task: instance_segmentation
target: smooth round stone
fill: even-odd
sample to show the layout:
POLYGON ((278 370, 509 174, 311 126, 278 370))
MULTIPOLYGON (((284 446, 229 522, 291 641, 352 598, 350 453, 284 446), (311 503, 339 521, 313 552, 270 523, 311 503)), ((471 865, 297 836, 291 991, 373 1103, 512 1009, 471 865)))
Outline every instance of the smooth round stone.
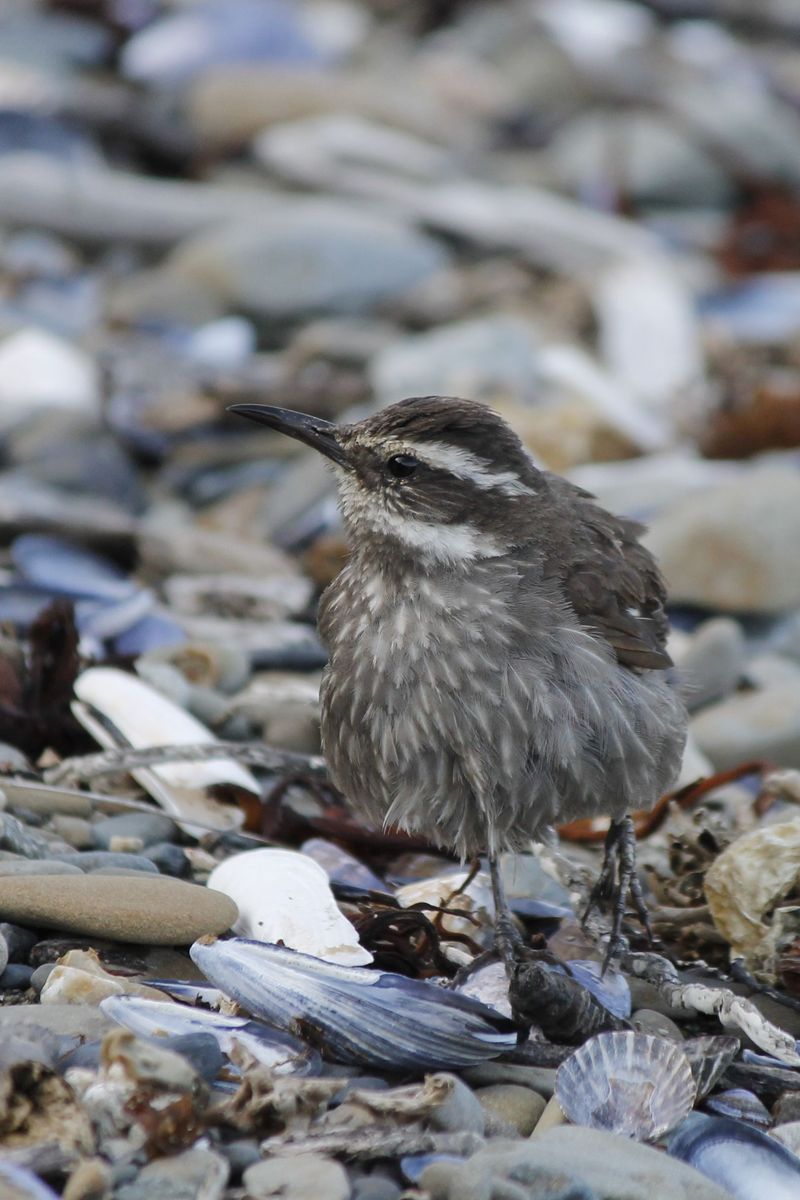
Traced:
POLYGON ((158 870, 151 861, 142 855, 122 853, 102 850, 88 850, 58 856, 58 858, 78 867, 85 872, 94 871, 104 867, 124 868, 129 870, 155 874, 158 870))
POLYGON ((52 962, 42 964, 33 971, 30 980, 30 985, 37 993, 41 992, 50 975, 55 968, 56 964, 52 962))
POLYGON ((0 973, 4 972, 9 961, 10 953, 9 945, 0 934, 0 973))
POLYGON ((790 551, 800 541, 800 475, 793 465, 758 466, 741 477, 678 500, 653 519, 643 541, 654 554, 664 574, 672 602, 693 604, 727 613, 742 612, 776 613, 800 606, 800 557, 790 551))
POLYGON ((637 1031, 677 1041, 684 1041, 684 1036, 678 1025, 666 1015, 653 1009, 644 1008, 636 1010, 632 1015, 631 1022, 637 1031))
POLYGON ((483 1135, 485 1124, 485 1113, 473 1091, 457 1076, 447 1076, 452 1082, 452 1090, 445 1101, 431 1112, 429 1122, 431 1128, 450 1133, 471 1132, 483 1135))
POLYGON ((27 963, 31 951, 39 939, 37 934, 20 926, 0 921, 0 933, 8 948, 10 962, 20 962, 27 963))
POLYGON ((0 879, 0 915, 13 921, 109 939, 150 944, 188 944, 204 934, 219 934, 229 929, 239 915, 236 905, 225 895, 206 888, 158 875, 126 878, 124 886, 115 877, 94 874, 81 877, 65 876, 47 876, 0 879))
POLYGON ((56 814, 50 819, 49 826, 50 830, 68 844, 78 850, 86 849, 94 845, 93 828, 91 822, 78 816, 63 814, 56 814))
POLYGON ((24 990, 31 986, 31 980, 33 973, 33 969, 25 964, 15 963, 9 963, 0 975, 0 991, 19 990, 24 990))
POLYGON ((504 1181, 513 1181, 517 1189, 507 1193, 534 1196, 539 1200, 632 1200, 731 1200, 731 1195, 696 1170, 650 1146, 636 1143, 622 1136, 578 1126, 560 1126, 526 1141, 495 1140, 461 1164, 438 1162, 425 1169, 420 1179, 421 1187, 435 1200, 489 1200, 493 1196, 505 1195, 504 1181))
POLYGON ((261 1162, 245 1169, 243 1180, 247 1195, 254 1200, 267 1200, 274 1197, 284 1200, 341 1200, 349 1200, 351 1193, 350 1183, 346 1172, 340 1163, 317 1154, 301 1154, 261 1162))
POLYGON ((402 1191, 401 1187, 391 1179, 378 1175, 372 1175, 356 1180, 352 1193, 352 1200, 398 1200, 402 1191))
POLYGON ((745 640, 742 628, 735 619, 722 617, 703 622, 694 633, 686 650, 678 659, 676 667, 678 688, 688 708, 694 710, 725 697, 735 689, 744 671, 745 655, 745 640))
POLYGON ((220 1152, 225 1156, 229 1163, 232 1183, 238 1183, 244 1171, 256 1163, 261 1162, 261 1156, 257 1140, 242 1138, 227 1143, 220 1146, 220 1152))
POLYGON ((177 832, 176 824, 168 817, 158 812, 148 813, 136 813, 122 814, 104 818, 95 822, 92 827, 94 843, 98 848, 108 850, 113 838, 137 838, 146 847, 159 842, 174 840, 177 832))
POLYGON ((719 703, 706 708, 692 720, 691 727, 696 743, 717 770, 725 770, 751 759, 764 759, 779 766, 800 767, 800 690, 796 681, 777 683, 762 689, 736 693, 719 703))
POLYGON ((546 1100, 534 1090, 515 1084, 499 1084, 479 1089, 475 1094, 486 1115, 487 1123, 494 1119, 516 1130, 520 1136, 527 1137, 534 1129, 546 1106, 546 1100))
POLYGON ((133 1182, 118 1187, 114 1194, 116 1200, 191 1200, 202 1195, 205 1200, 220 1200, 224 1194, 229 1175, 228 1161, 220 1155, 202 1148, 192 1148, 179 1154, 153 1160, 143 1167, 138 1176, 133 1182))

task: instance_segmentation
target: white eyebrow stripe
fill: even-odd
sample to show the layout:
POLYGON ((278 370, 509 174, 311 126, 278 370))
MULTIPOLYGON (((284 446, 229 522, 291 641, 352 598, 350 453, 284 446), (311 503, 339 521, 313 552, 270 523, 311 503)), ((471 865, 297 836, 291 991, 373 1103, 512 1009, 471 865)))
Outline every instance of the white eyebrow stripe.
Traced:
POLYGON ((453 564, 459 564, 482 558, 500 557, 505 551, 493 539, 467 524, 451 525, 431 523, 376 508, 368 514, 367 519, 373 531, 382 536, 387 536, 414 550, 430 561, 453 564))
POLYGON ((536 495, 535 490, 524 483, 514 471, 489 471, 485 460, 463 448, 434 442, 408 442, 404 445, 424 462, 432 466, 441 468, 459 477, 467 480, 483 490, 497 489, 507 496, 536 495))

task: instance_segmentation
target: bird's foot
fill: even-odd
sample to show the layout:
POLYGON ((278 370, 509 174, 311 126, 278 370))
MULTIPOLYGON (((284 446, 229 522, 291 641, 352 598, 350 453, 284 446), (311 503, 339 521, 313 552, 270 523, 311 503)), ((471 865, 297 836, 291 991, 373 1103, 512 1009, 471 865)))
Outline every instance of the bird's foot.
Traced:
POLYGON ((628 947, 622 928, 627 898, 629 894, 651 946, 654 939, 640 881, 636 872, 636 839, 632 817, 626 816, 620 820, 612 822, 606 837, 604 857, 599 878, 591 893, 581 921, 585 925, 592 911, 604 906, 607 901, 612 901, 612 923, 602 971, 607 970, 612 961, 621 957, 628 947))

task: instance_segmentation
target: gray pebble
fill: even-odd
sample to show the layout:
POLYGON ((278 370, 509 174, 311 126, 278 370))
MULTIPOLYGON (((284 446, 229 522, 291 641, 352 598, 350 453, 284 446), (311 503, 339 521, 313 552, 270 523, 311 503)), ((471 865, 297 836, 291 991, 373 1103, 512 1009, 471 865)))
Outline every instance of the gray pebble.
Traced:
POLYGON ((183 849, 171 842, 164 841, 156 843, 145 848, 144 855, 154 863, 159 872, 179 878, 185 878, 191 874, 191 862, 183 849))
POLYGON ((510 1127, 511 1135, 515 1133, 522 1137, 528 1137, 535 1127, 546 1105, 546 1100, 536 1091, 518 1084, 507 1083, 493 1085, 479 1089, 475 1095, 486 1113, 487 1132, 491 1132, 490 1123, 496 1120, 504 1131, 506 1127, 510 1127))
POLYGON ((684 1041, 684 1036, 678 1025, 669 1017, 652 1009, 644 1008, 635 1011, 630 1019, 635 1029, 641 1032, 678 1041, 684 1041))
POLYGON ((0 813, 0 847, 28 858, 44 858, 50 856, 52 848, 52 841, 40 832, 32 828, 8 813, 0 813))
POLYGON ((238 1183, 246 1169, 256 1163, 261 1161, 261 1155, 256 1138, 251 1139, 241 1138, 220 1146, 220 1152, 225 1156, 229 1163, 232 1183, 238 1183))
POLYGON ((25 964, 17 963, 9 963, 0 976, 0 991, 19 990, 24 990, 31 986, 31 980, 33 973, 33 969, 25 964))
POLYGON ((288 1158, 276 1158, 249 1166, 244 1173, 244 1183, 248 1196, 256 1200, 277 1197, 285 1200, 349 1200, 351 1193, 350 1183, 345 1169, 337 1162, 321 1155, 308 1153, 295 1155, 288 1158))
POLYGON ((485 1124, 485 1114, 478 1099, 469 1087, 457 1076, 443 1076, 452 1080, 452 1091, 444 1103, 433 1110, 429 1118, 431 1128, 444 1132, 472 1132, 483 1135, 485 1124))
POLYGON ((143 1167, 135 1181, 117 1188, 114 1200, 175 1200, 194 1200, 202 1194, 203 1200, 220 1200, 224 1194, 229 1174, 229 1166, 227 1160, 219 1154, 200 1148, 193 1148, 179 1154, 153 1160, 143 1167))
POLYGON ((745 639, 741 626, 732 618, 720 617, 703 622, 694 633, 687 649, 676 665, 678 688, 688 708, 692 711, 728 695, 735 689, 744 670, 745 654, 745 639))
POLYGON ((86 849, 94 845, 93 827, 90 821, 82 817, 60 814, 54 814, 49 823, 49 829, 69 845, 78 850, 86 849))
POLYGON ((38 943, 39 935, 23 927, 7 922, 0 922, 0 934, 8 947, 10 962, 27 962, 32 948, 38 943))
POLYGON ((622 1136, 578 1126, 560 1126, 526 1141, 494 1141, 460 1164, 440 1160, 427 1167, 421 1175, 421 1188, 435 1200, 520 1200, 534 1197, 538 1200, 668 1200, 731 1200, 727 1193, 696 1170, 650 1146, 639 1144, 622 1136))
POLYGON ((37 993, 41 993, 45 983, 56 965, 55 963, 44 963, 33 971, 30 982, 30 986, 34 988, 37 993))
POLYGON ((352 1200, 398 1200, 402 1191, 401 1187, 391 1179, 376 1174, 358 1179, 355 1183, 352 1192, 352 1200))

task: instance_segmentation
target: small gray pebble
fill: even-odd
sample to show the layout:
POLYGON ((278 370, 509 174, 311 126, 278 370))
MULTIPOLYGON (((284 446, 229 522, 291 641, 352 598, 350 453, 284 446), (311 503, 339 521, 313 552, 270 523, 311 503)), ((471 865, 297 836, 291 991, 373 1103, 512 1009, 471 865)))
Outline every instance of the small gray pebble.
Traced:
POLYGON ((49 829, 70 846, 78 850, 88 849, 94 845, 93 827, 91 822, 82 817, 62 814, 54 814, 49 823, 49 829))
POLYGON ((546 1106, 546 1100, 534 1090, 518 1084, 507 1083, 487 1086, 478 1090, 476 1095, 486 1114, 487 1134, 492 1123, 496 1121, 498 1125, 498 1132, 504 1132, 506 1128, 510 1128, 511 1136, 528 1137, 535 1127, 546 1106))
POLYGON ((350 1183, 346 1172, 340 1163, 318 1154, 304 1153, 285 1158, 276 1158, 255 1164, 244 1172, 244 1183, 248 1196, 256 1200, 278 1197, 290 1200, 349 1200, 351 1193, 350 1183))
POLYGON ((161 873, 180 878, 187 878, 191 873, 191 863, 185 851, 179 846, 167 841, 162 841, 146 847, 142 854, 154 863, 161 873))
POLYGON ((58 857, 51 853, 52 841, 39 831, 24 823, 10 814, 5 812, 0 814, 0 848, 31 858, 58 857))
POLYGON ((0 991, 19 990, 26 990, 31 984, 33 969, 25 964, 17 963, 9 963, 0 976, 0 991))
POLYGON ((27 963, 30 952, 39 940, 39 935, 23 927, 7 922, 0 922, 0 934, 8 945, 10 962, 23 962, 27 963))
POLYGON ((219 1147, 220 1152, 226 1157, 230 1165, 231 1173, 231 1182, 235 1184, 239 1182, 245 1170, 253 1164, 261 1161, 261 1155, 256 1139, 243 1139, 232 1141, 219 1147))
POLYGON ((366 1177, 362 1177, 355 1182, 352 1193, 352 1200, 397 1200, 403 1189, 395 1182, 385 1177, 374 1175, 366 1177))
MULTIPOLYGON (((445 1132, 472 1132, 483 1135, 485 1125, 485 1114, 480 1102, 468 1086, 457 1076, 444 1076, 452 1080, 453 1088, 446 1101, 431 1112, 429 1122, 431 1128, 445 1132)), ((441 1074, 435 1077, 440 1078, 441 1074)))
POLYGON ((676 1023, 670 1017, 651 1009, 643 1008, 637 1010, 632 1014, 631 1022, 636 1030, 645 1033, 678 1041, 684 1041, 684 1035, 676 1023))
POLYGON ((229 705, 229 700, 222 696, 212 688, 201 685, 193 685, 190 690, 187 707, 190 712, 210 728, 215 728, 225 718, 229 705))
POLYGON ((33 971, 30 981, 30 986, 38 993, 40 993, 46 981, 56 964, 54 963, 44 963, 33 971))

